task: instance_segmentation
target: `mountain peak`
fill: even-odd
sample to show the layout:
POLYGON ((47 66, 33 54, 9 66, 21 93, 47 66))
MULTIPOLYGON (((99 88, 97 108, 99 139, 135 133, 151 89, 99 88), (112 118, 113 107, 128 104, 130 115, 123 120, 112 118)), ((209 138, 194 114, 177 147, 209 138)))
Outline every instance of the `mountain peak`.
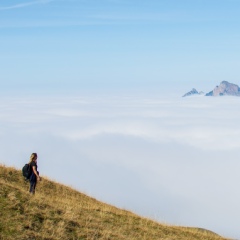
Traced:
MULTIPOLYGON (((223 81, 211 91, 204 95, 207 96, 222 96, 226 95, 231 96, 240 96, 240 89, 238 85, 237 84, 229 83, 230 82, 223 80, 225 81, 223 81)), ((183 95, 183 97, 195 95, 202 95, 203 93, 202 91, 198 92, 194 87, 192 90, 183 95)))
POLYGON ((192 88, 192 90, 183 95, 183 97, 195 95, 198 95, 200 93, 194 88, 192 88))
POLYGON ((221 96, 225 95, 236 96, 240 96, 240 89, 238 85, 231 83, 230 83, 227 81, 222 81, 219 86, 216 86, 213 90, 206 94, 206 96, 221 96))

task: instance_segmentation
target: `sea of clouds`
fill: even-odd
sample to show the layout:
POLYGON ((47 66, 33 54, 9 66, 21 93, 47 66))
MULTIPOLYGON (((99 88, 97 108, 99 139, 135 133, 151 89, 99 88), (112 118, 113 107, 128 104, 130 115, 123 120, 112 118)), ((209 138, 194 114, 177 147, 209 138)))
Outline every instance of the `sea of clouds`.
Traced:
POLYGON ((239 159, 240 141, 240 97, 207 97, 201 96, 188 98, 139 95, 94 95, 90 96, 80 94, 72 96, 0 96, 0 163, 20 168, 27 162, 32 152, 38 152, 38 163, 40 174, 73 187, 100 200, 168 224, 181 225, 205 228, 227 237, 240 238, 239 208, 240 196, 240 163, 239 159))

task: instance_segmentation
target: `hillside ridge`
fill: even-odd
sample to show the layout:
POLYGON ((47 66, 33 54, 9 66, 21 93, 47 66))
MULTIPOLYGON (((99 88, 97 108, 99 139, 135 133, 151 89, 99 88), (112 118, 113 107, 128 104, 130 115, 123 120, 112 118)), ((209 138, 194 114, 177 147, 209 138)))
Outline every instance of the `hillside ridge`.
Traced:
POLYGON ((160 239, 165 240, 169 239, 173 240, 177 239, 188 240, 201 240, 205 239, 212 240, 223 240, 225 239, 210 231, 204 229, 175 226, 170 226, 156 222, 152 220, 138 216, 132 212, 120 209, 92 198, 71 188, 45 178, 38 184, 36 195, 31 197, 28 191, 28 183, 24 181, 20 170, 10 167, 0 165, 0 240, 10 240, 14 239, 23 240, 44 240, 67 239, 90 240, 119 240, 127 239, 132 240, 155 240, 160 239))

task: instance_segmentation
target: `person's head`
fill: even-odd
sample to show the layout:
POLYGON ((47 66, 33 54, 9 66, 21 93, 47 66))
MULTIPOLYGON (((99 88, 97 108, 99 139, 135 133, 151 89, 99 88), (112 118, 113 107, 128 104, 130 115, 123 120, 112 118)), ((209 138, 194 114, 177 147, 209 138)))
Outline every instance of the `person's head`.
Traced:
POLYGON ((38 160, 37 159, 37 153, 32 153, 30 157, 30 162, 38 160))

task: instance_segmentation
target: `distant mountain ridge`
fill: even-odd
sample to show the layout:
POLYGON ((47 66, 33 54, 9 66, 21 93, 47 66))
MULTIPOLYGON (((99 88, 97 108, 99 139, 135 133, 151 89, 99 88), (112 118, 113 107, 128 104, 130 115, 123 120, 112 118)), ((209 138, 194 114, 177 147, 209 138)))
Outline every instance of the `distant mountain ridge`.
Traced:
MULTIPOLYGON (((219 86, 217 86, 211 91, 204 95, 207 96, 222 96, 226 95, 231 96, 240 96, 240 89, 238 85, 231 83, 230 83, 227 81, 222 81, 219 86)), ((183 97, 195 95, 199 95, 203 93, 204 92, 198 92, 194 87, 192 90, 183 95, 183 97)))
POLYGON ((203 95, 204 93, 202 91, 198 92, 194 87, 192 90, 183 95, 183 97, 195 95, 203 95))

